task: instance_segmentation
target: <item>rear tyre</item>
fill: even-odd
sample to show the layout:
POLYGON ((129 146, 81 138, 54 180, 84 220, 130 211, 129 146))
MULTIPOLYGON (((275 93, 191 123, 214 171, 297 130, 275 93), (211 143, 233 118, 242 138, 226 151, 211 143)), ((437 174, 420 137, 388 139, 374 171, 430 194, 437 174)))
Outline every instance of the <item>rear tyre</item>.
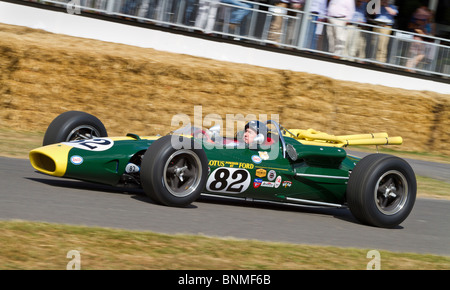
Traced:
POLYGON ((347 201, 351 212, 361 223, 379 227, 391 228, 396 226, 403 222, 409 215, 415 203, 417 186, 415 175, 411 167, 405 160, 391 155, 381 154, 373 154, 367 156, 358 162, 351 174, 347 188, 347 201))
POLYGON ((194 140, 184 140, 183 144, 188 145, 178 149, 174 149, 172 145, 172 135, 167 135, 155 141, 146 152, 143 158, 141 166, 141 183, 145 193, 154 201, 167 206, 183 207, 189 205, 198 198, 205 187, 208 170, 208 164, 207 157, 203 149, 195 149, 194 144, 194 140))
POLYGON ((43 142, 43 146, 56 143, 87 139, 91 139, 97 137, 107 137, 107 132, 105 127, 101 121, 96 117, 87 113, 79 111, 68 111, 61 114, 52 121, 48 127, 44 136, 43 142))

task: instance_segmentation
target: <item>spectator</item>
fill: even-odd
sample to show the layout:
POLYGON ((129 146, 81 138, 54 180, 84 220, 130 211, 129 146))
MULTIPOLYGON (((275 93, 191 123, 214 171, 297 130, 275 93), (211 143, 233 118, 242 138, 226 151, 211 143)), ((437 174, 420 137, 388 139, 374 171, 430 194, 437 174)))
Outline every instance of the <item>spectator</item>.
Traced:
POLYGON ((366 44, 368 27, 363 24, 367 24, 367 16, 366 18, 367 6, 368 0, 356 0, 355 12, 351 21, 353 22, 348 26, 347 45, 347 51, 351 61, 354 57, 361 58, 365 58, 366 56, 365 49, 366 51, 366 44))
MULTIPOLYGON (((425 63, 427 67, 424 69, 431 70, 431 66, 432 62, 435 58, 437 50, 437 46, 432 44, 430 44, 434 42, 433 40, 429 38, 425 38, 425 39, 428 43, 425 44, 425 63)), ((425 27, 425 32, 427 35, 434 36, 436 35, 436 24, 434 18, 434 12, 430 10, 427 7, 427 11, 428 10, 430 15, 428 23, 425 27)))
POLYGON ((206 33, 211 33, 214 29, 216 18, 219 2, 219 0, 200 0, 199 2, 199 6, 197 15, 195 23, 195 27, 196 27, 202 30, 206 33))
POLYGON ((97 2, 96 0, 96 4, 95 8, 101 10, 106 10, 107 8, 108 3, 107 2, 109 1, 105 0, 98 0, 97 2))
POLYGON ((385 63, 387 60, 387 50, 389 42, 389 36, 392 32, 392 28, 394 24, 395 19, 394 18, 398 13, 397 7, 388 3, 391 1, 385 0, 381 0, 380 10, 380 14, 376 14, 373 22, 378 26, 372 29, 374 32, 379 33, 377 36, 378 39, 376 47, 376 60, 385 63))
POLYGON ((412 32, 419 34, 420 35, 414 35, 413 39, 416 41, 411 43, 409 53, 409 59, 406 65, 409 69, 409 71, 414 71, 413 68, 416 68, 419 63, 425 58, 427 46, 424 42, 427 39, 423 37, 432 33, 432 14, 430 10, 424 4, 415 11, 412 17, 409 27, 412 32))
POLYGON ((254 6, 253 5, 243 2, 236 0, 221 0, 222 3, 229 4, 234 6, 238 6, 243 8, 239 8, 233 7, 232 9, 230 23, 229 27, 231 31, 229 32, 232 33, 238 34, 243 20, 251 11, 250 9, 254 6))
POLYGON ((269 31, 268 39, 272 44, 278 45, 282 42, 283 28, 283 17, 288 14, 288 8, 300 10, 303 6, 304 0, 278 0, 269 2, 276 7, 270 9, 273 15, 273 19, 272 19, 269 31))
POLYGON ((346 29, 347 22, 351 20, 355 12, 355 0, 330 0, 327 13, 330 18, 328 20, 329 24, 327 28, 327 33, 329 44, 329 52, 336 54, 335 58, 344 55, 347 37, 347 27, 346 29))
POLYGON ((138 1, 139 0, 126 0, 122 8, 122 13, 126 15, 137 15, 138 1))
POLYGON ((322 36, 323 28, 323 23, 317 23, 317 21, 323 22, 325 21, 325 17, 327 13, 327 0, 311 0, 310 9, 311 14, 307 32, 306 48, 309 48, 315 50, 317 49, 317 43, 321 34, 322 36))
POLYGON ((184 17, 183 24, 188 26, 192 26, 195 25, 195 20, 193 20, 195 15, 195 8, 196 0, 186 0, 186 4, 184 17))
POLYGON ((297 46, 300 27, 302 16, 301 12, 299 12, 303 10, 305 0, 298 0, 294 1, 291 1, 288 13, 289 19, 288 17, 287 36, 287 44, 293 45, 297 46))
POLYGON ((159 2, 159 0, 143 0, 140 7, 138 12, 138 16, 144 18, 156 20, 158 16, 157 13, 154 12, 158 10, 159 2))

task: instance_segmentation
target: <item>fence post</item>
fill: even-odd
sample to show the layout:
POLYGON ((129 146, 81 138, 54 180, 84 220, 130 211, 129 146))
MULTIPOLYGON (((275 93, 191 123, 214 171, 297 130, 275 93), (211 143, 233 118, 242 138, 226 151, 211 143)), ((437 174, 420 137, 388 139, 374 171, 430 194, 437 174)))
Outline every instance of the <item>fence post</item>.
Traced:
POLYGON ((298 45, 298 49, 302 49, 304 48, 305 40, 307 36, 307 34, 306 36, 309 20, 310 16, 310 12, 311 0, 306 0, 305 3, 304 8, 304 12, 302 18, 300 30, 299 41, 298 45))
POLYGON ((115 6, 115 0, 109 0, 107 4, 106 11, 107 14, 112 14, 115 6))
MULTIPOLYGON (((432 72, 436 72, 437 63, 438 59, 438 56, 437 58, 440 48, 440 47, 435 46, 437 45, 432 45, 431 48, 433 51, 434 56, 433 56, 431 64, 429 68, 430 71, 432 72)), ((433 44, 437 44, 438 45, 440 44, 440 40, 435 40, 433 44)))

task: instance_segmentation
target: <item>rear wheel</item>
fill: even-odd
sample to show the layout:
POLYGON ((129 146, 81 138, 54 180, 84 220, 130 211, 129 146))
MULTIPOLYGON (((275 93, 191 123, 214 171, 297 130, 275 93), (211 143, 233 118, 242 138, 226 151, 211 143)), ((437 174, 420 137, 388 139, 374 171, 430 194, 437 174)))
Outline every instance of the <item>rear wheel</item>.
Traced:
POLYGON ((207 158, 203 149, 194 149, 194 141, 186 142, 184 140, 183 144, 187 144, 189 148, 174 149, 171 142, 173 136, 169 135, 156 140, 148 149, 143 158, 141 168, 141 182, 145 193, 156 202, 170 206, 178 206, 180 207, 188 205, 197 199, 200 195, 206 184, 207 172, 207 158))
POLYGON ((44 136, 43 142, 43 146, 56 143, 95 138, 96 137, 107 137, 107 132, 102 122, 96 117, 87 113, 79 111, 69 111, 61 114, 52 121, 48 127, 44 136))
POLYGON ((415 175, 410 165, 402 159, 394 156, 383 154, 374 154, 366 157, 359 161, 351 174, 347 188, 347 199, 349 207, 353 215, 360 221, 366 224, 374 226, 391 228, 397 226, 407 218, 411 211, 414 205, 416 197, 416 182, 415 175))

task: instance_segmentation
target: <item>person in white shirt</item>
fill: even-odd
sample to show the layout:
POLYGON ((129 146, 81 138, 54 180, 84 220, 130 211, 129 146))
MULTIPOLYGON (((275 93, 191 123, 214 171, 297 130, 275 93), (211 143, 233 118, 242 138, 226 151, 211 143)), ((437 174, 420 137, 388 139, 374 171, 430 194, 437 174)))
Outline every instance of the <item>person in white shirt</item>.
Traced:
MULTIPOLYGON (((369 0, 356 0, 356 9, 352 19, 352 24, 348 25, 347 37, 347 52, 350 57, 349 61, 354 61, 354 56, 362 59, 366 58, 366 46, 368 31, 371 27, 365 26, 367 19, 366 15, 367 13, 367 4, 369 0)), ((363 60, 358 60, 358 62, 363 62, 363 60)))
POLYGON ((327 16, 329 16, 328 20, 329 24, 327 28, 327 33, 329 44, 329 52, 336 54, 335 58, 336 57, 344 56, 345 49, 347 36, 347 27, 346 29, 347 22, 351 20, 355 12, 355 0, 330 0, 329 3, 327 16))

